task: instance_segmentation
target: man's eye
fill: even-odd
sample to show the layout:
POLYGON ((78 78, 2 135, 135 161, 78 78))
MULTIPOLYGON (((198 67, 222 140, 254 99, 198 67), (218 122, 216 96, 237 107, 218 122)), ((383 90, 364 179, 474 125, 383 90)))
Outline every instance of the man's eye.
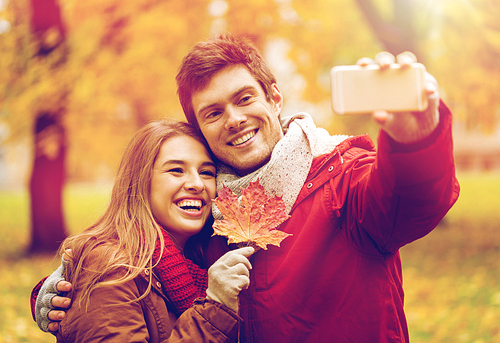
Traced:
POLYGON ((250 102, 251 96, 249 95, 247 96, 245 96, 241 98, 239 102, 240 104, 244 104, 248 102, 249 100, 250 102))
POLYGON ((212 119, 219 116, 222 112, 220 111, 215 111, 208 113, 207 116, 208 119, 212 119))

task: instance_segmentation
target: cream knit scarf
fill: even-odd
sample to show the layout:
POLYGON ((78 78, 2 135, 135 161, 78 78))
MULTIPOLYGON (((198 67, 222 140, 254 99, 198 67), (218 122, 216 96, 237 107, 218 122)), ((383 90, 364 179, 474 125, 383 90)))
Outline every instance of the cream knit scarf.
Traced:
MULTIPOLYGON (((241 200, 241 188, 247 188, 250 182, 254 182, 258 179, 268 195, 282 196, 288 214, 296 200, 309 172, 313 158, 331 152, 337 145, 348 137, 342 135, 330 136, 326 130, 316 127, 311 117, 306 113, 298 113, 290 117, 283 118, 282 125, 285 135, 277 144, 272 153, 270 161, 259 169, 241 178, 229 165, 219 163, 217 167, 217 191, 221 190, 223 185, 230 188, 241 200)), ((222 219, 222 214, 213 203, 213 217, 218 220, 222 219)))

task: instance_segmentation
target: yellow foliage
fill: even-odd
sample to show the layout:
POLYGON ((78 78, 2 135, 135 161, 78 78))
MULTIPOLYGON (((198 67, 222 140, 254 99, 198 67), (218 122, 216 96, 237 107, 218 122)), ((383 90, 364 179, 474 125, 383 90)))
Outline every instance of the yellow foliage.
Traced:
MULTIPOLYGON (((263 50, 270 41, 286 41, 288 50, 284 53, 295 77, 278 81, 286 92, 285 99, 301 99, 311 103, 330 120, 320 123, 332 132, 354 134, 366 132, 375 133, 376 129, 364 118, 334 118, 330 106, 329 70, 335 65, 355 63, 358 58, 365 56, 373 57, 381 48, 354 0, 228 1, 220 13, 210 13, 211 0, 168 1, 148 0, 133 1, 105 0, 59 0, 66 31, 66 50, 59 49, 45 59, 33 58, 35 43, 29 31, 29 0, 10 1, 2 15, 12 24, 12 30, 0 38, 0 119, 10 125, 13 139, 30 135, 34 114, 42 108, 56 106, 62 101, 61 92, 69 92, 65 102, 61 105, 66 109, 65 120, 69 141, 69 175, 80 178, 94 178, 103 170, 114 170, 124 146, 132 133, 150 119, 167 116, 183 119, 183 115, 176 94, 175 75, 183 57, 193 44, 210 36, 217 28, 248 35, 263 50), (287 87, 290 80, 302 80, 303 85, 287 87)), ((488 0, 466 1, 424 1, 414 3, 414 15, 420 47, 426 54, 427 69, 438 79, 444 97, 457 114, 456 118, 471 127, 481 127, 485 130, 494 130, 499 106, 497 98, 500 90, 500 62, 499 5, 488 0)), ((378 0, 374 3, 380 8, 384 19, 391 20, 392 1, 378 0)))

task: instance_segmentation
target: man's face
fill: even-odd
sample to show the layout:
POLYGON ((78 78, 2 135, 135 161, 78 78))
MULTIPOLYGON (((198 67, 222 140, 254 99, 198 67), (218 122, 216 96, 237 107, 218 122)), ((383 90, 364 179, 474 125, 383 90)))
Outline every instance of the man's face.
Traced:
POLYGON ((241 175, 245 175, 256 170, 269 161, 273 149, 276 144, 283 136, 279 116, 282 106, 282 95, 277 86, 273 84, 273 91, 271 103, 267 101, 263 89, 246 68, 239 65, 224 68, 214 75, 209 84, 203 89, 193 94, 192 101, 194 112, 201 130, 215 156, 223 162, 231 166, 241 175))

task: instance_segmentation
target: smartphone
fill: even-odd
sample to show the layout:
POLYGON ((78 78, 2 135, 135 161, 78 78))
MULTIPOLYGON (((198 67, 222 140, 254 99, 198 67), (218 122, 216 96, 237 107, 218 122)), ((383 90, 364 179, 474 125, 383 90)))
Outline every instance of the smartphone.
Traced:
POLYGON ((408 68, 400 68, 400 64, 391 64, 389 68, 382 70, 375 64, 362 67, 357 65, 343 66, 337 66, 332 68, 330 73, 331 79, 332 105, 333 110, 336 114, 341 115, 371 113, 377 110, 386 110, 391 112, 424 111, 427 107, 427 98, 424 87, 425 67, 419 63, 414 63, 408 68))

